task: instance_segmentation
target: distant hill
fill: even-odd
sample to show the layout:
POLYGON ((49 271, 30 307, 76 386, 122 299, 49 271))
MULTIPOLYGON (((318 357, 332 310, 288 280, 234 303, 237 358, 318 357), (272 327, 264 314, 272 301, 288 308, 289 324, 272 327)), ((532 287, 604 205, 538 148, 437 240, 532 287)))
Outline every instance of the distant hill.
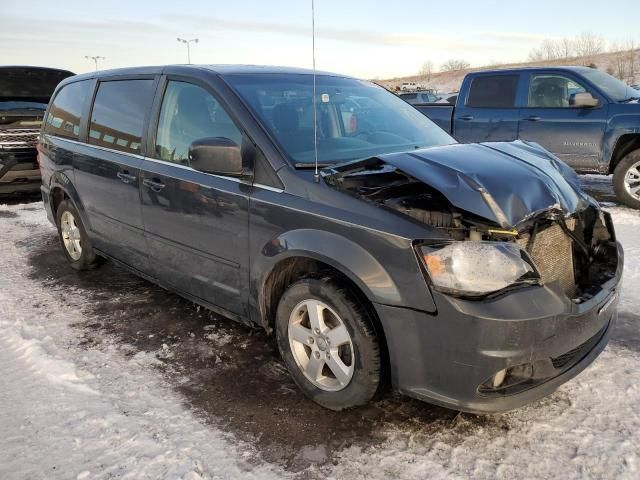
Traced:
MULTIPOLYGON (((420 82, 424 87, 433 89, 438 92, 449 92, 458 91, 465 75, 470 72, 486 70, 541 66, 592 65, 615 76, 620 71, 619 62, 628 61, 631 55, 631 51, 622 51, 620 52, 609 52, 587 57, 578 57, 546 61, 483 66, 448 72, 438 72, 431 74, 430 78, 420 75, 394 78, 383 80, 376 80, 376 83, 393 90, 404 82, 420 82)), ((640 50, 634 50, 635 70, 633 74, 626 75, 623 81, 632 84, 640 82, 640 50)))

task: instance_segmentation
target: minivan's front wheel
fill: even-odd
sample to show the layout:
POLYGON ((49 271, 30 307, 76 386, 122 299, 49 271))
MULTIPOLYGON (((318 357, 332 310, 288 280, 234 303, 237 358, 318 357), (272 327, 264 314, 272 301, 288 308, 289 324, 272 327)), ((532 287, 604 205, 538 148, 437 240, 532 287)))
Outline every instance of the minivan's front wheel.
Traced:
POLYGON ((613 184, 616 196, 623 203, 632 208, 640 209, 640 148, 626 155, 618 164, 614 172, 613 184))
POLYGON ((74 205, 68 200, 64 200, 59 204, 56 215, 59 237, 65 255, 73 268, 79 270, 85 270, 92 269, 99 265, 101 259, 95 254, 85 229, 82 223, 78 212, 74 205))
POLYGON ((339 286, 329 277, 317 278, 305 278, 291 285, 282 296, 277 310, 276 333, 279 350, 286 365, 295 382, 308 397, 320 405, 333 410, 340 410, 365 404, 372 400, 380 388, 382 379, 380 346, 369 315, 357 298, 346 289, 339 286))

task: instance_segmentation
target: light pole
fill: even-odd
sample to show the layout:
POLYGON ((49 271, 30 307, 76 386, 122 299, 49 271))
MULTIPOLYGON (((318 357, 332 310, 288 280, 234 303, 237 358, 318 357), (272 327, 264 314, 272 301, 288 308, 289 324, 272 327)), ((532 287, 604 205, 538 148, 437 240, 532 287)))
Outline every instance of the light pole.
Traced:
POLYGON ((190 43, 198 43, 199 39, 198 38, 190 39, 189 40, 178 37, 177 40, 178 42, 186 44, 187 48, 188 60, 188 64, 191 64, 190 55, 190 43))
POLYGON ((103 60, 106 58, 102 56, 85 56, 85 59, 91 60, 94 62, 96 72, 98 69, 98 62, 99 60, 103 60))

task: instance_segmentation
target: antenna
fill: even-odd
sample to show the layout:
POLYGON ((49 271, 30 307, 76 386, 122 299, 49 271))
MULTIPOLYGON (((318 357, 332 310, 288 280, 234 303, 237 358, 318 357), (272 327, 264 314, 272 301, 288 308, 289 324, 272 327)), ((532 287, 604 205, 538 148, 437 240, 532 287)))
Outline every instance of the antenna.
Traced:
POLYGON ((315 165, 314 182, 319 183, 320 178, 318 168, 318 154, 317 131, 317 106, 316 83, 316 70, 315 47, 315 0, 311 0, 312 20, 312 47, 313 81, 313 95, 312 99, 313 111, 313 118, 314 124, 313 128, 314 136, 314 155, 315 165))

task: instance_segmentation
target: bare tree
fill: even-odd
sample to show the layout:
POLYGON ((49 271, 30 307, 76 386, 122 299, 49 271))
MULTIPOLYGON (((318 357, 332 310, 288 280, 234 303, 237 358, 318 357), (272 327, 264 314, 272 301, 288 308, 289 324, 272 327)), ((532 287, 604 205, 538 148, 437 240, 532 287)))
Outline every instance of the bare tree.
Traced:
POLYGON ((612 43, 610 49, 612 53, 612 57, 610 67, 607 69, 610 74, 621 80, 625 80, 628 75, 628 63, 629 58, 627 53, 622 46, 617 43, 612 43))
POLYGON ((528 58, 529 62, 540 62, 544 60, 544 56, 543 51, 539 48, 535 48, 530 51, 528 58))
POLYGON ((628 52, 629 75, 632 81, 636 80, 635 79, 635 75, 637 70, 638 63, 637 59, 638 51, 638 47, 634 39, 629 39, 626 44, 626 48, 628 52))
POLYGON ((591 62, 594 56, 604 52, 605 42, 603 38, 591 32, 584 32, 574 40, 574 47, 576 56, 584 58, 585 62, 591 62))
POLYGON ((574 56, 574 42, 570 39, 566 37, 558 41, 558 47, 561 54, 561 58, 566 59, 570 58, 574 56))
POLYGON ((532 50, 529 55, 529 60, 535 62, 565 59, 572 57, 574 52, 574 40, 567 38, 557 40, 547 39, 543 41, 539 47, 532 50))
POLYGON ((562 44, 558 41, 548 39, 548 40, 543 41, 541 48, 545 57, 545 59, 550 60, 554 60, 564 58, 562 48, 562 44))
POLYGON ((433 62, 429 61, 426 61, 422 66, 420 70, 419 74, 427 84, 430 82, 433 74, 433 62))
POLYGON ((441 70, 446 72, 462 70, 466 69, 470 67, 470 63, 464 60, 460 59, 449 59, 441 66, 441 70))

